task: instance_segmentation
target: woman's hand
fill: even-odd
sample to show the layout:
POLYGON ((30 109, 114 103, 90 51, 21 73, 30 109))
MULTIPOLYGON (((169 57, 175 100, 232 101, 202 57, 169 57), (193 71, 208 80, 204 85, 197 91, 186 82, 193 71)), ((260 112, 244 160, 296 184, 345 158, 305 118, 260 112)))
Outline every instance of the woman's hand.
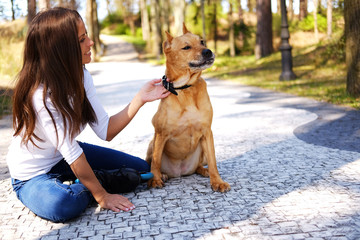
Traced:
POLYGON ((109 209, 115 212, 119 212, 121 210, 126 211, 130 211, 134 209, 135 209, 135 207, 126 197, 116 194, 110 194, 108 193, 104 195, 101 200, 98 201, 99 205, 103 208, 105 209, 109 209))
POLYGON ((162 79, 155 79, 146 83, 139 91, 128 105, 123 110, 116 114, 110 117, 108 127, 106 141, 110 141, 121 131, 126 127, 136 114, 138 111, 145 103, 160 99, 167 97, 170 93, 160 83, 162 79))
POLYGON ((147 102, 149 102, 167 97, 168 95, 169 97, 170 92, 165 89, 162 85, 163 84, 159 84, 161 81, 161 79, 155 79, 148 82, 142 87, 138 93, 143 104, 147 102))

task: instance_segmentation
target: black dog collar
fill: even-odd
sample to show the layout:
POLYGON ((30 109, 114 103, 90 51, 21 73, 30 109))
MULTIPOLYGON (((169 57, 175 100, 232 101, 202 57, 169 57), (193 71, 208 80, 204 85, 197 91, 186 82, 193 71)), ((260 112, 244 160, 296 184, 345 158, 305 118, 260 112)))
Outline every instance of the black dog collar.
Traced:
POLYGON ((162 78, 162 84, 164 87, 166 89, 175 95, 179 95, 178 94, 175 90, 180 90, 185 89, 189 87, 191 87, 191 85, 186 85, 179 87, 176 88, 174 87, 172 82, 170 82, 166 81, 167 78, 165 74, 162 78))

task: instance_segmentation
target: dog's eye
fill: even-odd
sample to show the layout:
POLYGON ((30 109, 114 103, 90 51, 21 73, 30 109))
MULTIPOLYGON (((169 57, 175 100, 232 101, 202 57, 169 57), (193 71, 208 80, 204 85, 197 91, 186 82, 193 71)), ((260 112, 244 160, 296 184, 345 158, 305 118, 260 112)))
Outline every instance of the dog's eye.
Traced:
POLYGON ((201 45, 205 46, 205 44, 204 40, 202 40, 200 41, 201 45))
POLYGON ((181 48, 184 50, 188 50, 192 47, 188 46, 183 47, 185 48, 181 48))

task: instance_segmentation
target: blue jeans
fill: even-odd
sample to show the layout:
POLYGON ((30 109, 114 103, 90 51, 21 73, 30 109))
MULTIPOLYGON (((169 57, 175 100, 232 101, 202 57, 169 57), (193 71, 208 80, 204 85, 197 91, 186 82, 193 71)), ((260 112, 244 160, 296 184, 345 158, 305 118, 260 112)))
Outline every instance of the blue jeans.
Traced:
MULTIPOLYGON (((37 176, 29 180, 23 181, 12 179, 13 188, 19 200, 34 213, 42 218, 55 222, 64 222, 80 215, 90 203, 94 200, 91 194, 83 184, 77 183, 69 185, 63 184, 63 181, 76 178, 68 164, 62 160, 52 168, 49 173, 37 176)), ((150 168, 146 161, 119 151, 94 145, 79 142, 90 165, 94 170, 103 169, 116 169, 124 167, 132 168, 141 171, 150 171, 150 168)))

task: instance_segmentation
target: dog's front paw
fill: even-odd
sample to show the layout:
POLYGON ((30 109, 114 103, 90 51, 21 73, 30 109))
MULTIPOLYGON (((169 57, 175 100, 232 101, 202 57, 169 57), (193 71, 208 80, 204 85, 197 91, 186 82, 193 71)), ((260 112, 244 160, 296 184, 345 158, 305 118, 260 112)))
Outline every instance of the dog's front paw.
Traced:
POLYGON ((154 176, 154 178, 148 181, 148 187, 156 188, 160 188, 164 187, 164 183, 162 179, 160 178, 155 178, 154 176))
POLYGON ((212 181, 211 186, 214 191, 222 192, 226 192, 230 190, 231 189, 230 185, 226 182, 222 181, 215 181, 217 182, 213 182, 212 181))

